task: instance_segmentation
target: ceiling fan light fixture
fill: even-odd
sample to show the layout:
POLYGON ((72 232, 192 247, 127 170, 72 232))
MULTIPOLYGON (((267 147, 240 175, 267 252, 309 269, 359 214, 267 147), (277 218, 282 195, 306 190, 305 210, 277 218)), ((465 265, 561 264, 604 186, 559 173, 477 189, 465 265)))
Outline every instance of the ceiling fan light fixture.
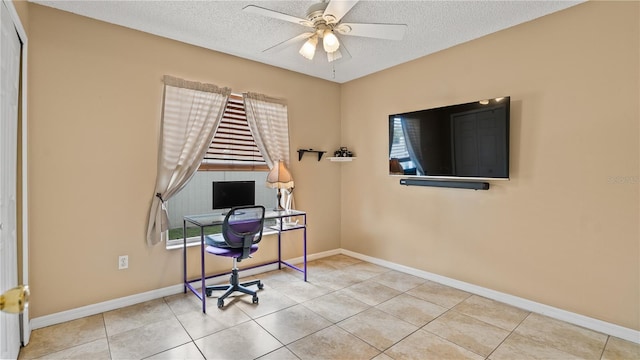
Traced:
POLYGON ((324 50, 328 53, 334 52, 337 51, 340 45, 339 41, 337 37, 333 32, 332 30, 328 29, 327 28, 324 32, 323 37, 323 44, 324 50))
POLYGON ((341 58, 342 58, 342 53, 338 50, 337 50, 333 52, 327 52, 327 56, 328 62, 332 62, 341 58))
POLYGON ((315 54, 317 42, 317 37, 318 36, 314 35, 307 40, 300 49, 299 52, 301 55, 309 60, 312 60, 315 54))

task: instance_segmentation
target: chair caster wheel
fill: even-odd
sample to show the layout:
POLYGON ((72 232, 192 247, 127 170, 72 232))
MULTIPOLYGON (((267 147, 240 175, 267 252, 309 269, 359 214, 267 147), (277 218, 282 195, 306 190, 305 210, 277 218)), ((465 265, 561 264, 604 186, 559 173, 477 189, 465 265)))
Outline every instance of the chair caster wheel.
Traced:
POLYGON ((210 297, 212 294, 212 290, 206 290, 205 292, 207 297, 210 297))
POLYGON ((254 295, 252 299, 252 303, 254 304, 258 304, 259 299, 258 296, 254 295))
POLYGON ((259 290, 262 290, 264 288, 264 284, 262 283, 258 283, 257 286, 259 290))
POLYGON ((217 307, 219 308, 223 308, 224 304, 224 300, 220 299, 217 302, 217 307))

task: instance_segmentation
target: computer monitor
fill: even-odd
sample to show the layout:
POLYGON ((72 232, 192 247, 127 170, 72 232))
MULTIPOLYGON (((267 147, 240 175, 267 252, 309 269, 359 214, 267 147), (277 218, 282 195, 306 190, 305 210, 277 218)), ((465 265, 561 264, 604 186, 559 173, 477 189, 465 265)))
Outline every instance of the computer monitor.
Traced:
POLYGON ((229 209, 238 206, 244 206, 255 205, 255 181, 213 181, 213 209, 229 209))

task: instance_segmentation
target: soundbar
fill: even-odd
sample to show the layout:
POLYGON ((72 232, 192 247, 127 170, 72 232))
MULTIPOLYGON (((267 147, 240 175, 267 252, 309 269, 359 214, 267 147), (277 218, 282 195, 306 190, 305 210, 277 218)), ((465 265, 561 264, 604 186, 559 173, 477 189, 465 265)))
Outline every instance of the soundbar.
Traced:
POLYGON ((400 179, 400 184, 408 186, 424 186, 435 187, 458 188, 480 190, 487 190, 490 188, 490 184, 488 182, 446 181, 427 180, 421 179, 417 179, 408 178, 404 179, 400 179))

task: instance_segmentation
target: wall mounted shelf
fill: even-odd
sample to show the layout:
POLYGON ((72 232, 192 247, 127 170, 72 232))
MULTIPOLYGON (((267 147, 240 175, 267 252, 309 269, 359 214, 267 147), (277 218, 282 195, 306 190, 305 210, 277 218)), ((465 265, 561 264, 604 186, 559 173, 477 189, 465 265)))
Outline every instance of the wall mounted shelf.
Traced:
POLYGON ((328 157, 327 160, 334 162, 351 162, 356 157, 328 157))
POLYGON ((317 153, 318 158, 318 161, 320 161, 322 157, 326 152, 327 151, 322 151, 310 149, 299 149, 298 151, 297 149, 298 155, 298 160, 300 161, 305 153, 309 152, 316 153, 317 153))

